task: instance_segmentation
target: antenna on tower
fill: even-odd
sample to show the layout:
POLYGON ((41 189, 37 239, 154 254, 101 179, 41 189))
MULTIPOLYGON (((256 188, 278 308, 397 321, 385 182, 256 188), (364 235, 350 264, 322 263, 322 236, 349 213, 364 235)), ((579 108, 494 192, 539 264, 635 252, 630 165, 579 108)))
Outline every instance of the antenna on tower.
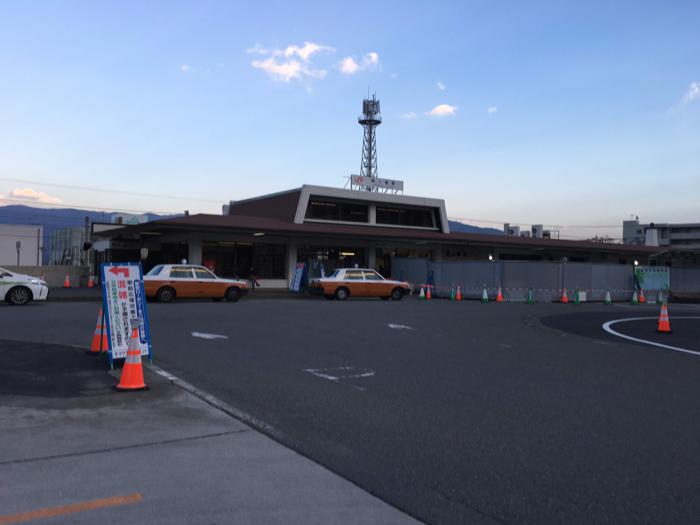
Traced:
MULTIPOLYGON (((361 168, 360 173, 362 177, 375 178, 378 176, 376 143, 376 127, 381 124, 382 120, 380 114, 380 102, 376 98, 376 94, 373 94, 371 100, 369 97, 369 87, 368 90, 368 97, 362 101, 363 115, 358 118, 358 123, 363 126, 364 130, 361 168)), ((376 188, 366 187, 367 191, 376 191, 376 188)))

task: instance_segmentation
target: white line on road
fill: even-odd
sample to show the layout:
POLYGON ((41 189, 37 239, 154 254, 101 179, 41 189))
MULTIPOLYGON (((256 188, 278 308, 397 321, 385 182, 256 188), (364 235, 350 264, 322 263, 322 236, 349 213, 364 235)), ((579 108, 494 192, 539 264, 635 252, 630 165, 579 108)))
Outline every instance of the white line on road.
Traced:
MULTIPOLYGON (((608 321, 602 325, 603 330, 613 335, 629 340, 662 348, 689 354, 700 356, 700 352, 655 342, 637 338, 620 333, 610 328, 614 324, 624 322, 644 320, 656 320, 658 317, 637 317, 633 318, 627 318, 608 321)), ((672 319, 700 319, 700 317, 688 316, 676 316, 672 319)))
POLYGON ((343 379, 353 379, 370 377, 375 375, 375 371, 368 369, 358 369, 354 367, 346 366, 345 367, 325 368, 303 369, 303 371, 327 380, 337 382, 343 379))
POLYGON ((393 324, 389 323, 387 326, 392 329, 401 330, 413 330, 415 329, 407 325, 399 324, 393 324))
POLYGON ((190 334, 194 337, 196 337, 209 340, 224 339, 228 339, 228 336, 224 335, 207 333, 197 332, 193 332, 190 334))

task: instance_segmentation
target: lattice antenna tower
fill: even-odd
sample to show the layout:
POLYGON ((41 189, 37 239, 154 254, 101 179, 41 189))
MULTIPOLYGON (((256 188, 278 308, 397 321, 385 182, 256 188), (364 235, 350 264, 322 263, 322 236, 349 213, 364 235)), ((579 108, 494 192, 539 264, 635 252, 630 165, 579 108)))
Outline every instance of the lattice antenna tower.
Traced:
MULTIPOLYGON (((378 176, 377 161, 376 136, 376 128, 380 125, 382 121, 380 113, 380 103, 375 94, 370 98, 364 99, 362 107, 363 115, 358 118, 359 124, 363 126, 364 132, 362 152, 361 175, 365 177, 375 178, 378 176)), ((372 187, 366 187, 367 191, 373 191, 372 187)))

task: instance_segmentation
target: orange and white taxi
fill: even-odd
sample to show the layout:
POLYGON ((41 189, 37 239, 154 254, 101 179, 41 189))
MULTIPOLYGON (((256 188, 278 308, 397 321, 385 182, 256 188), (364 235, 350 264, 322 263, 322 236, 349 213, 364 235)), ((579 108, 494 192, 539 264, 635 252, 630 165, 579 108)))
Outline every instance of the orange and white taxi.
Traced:
POLYGON ((338 269, 329 277, 310 280, 309 285, 310 292, 324 295, 328 299, 344 300, 350 297, 378 297, 385 300, 401 300, 403 296, 411 291, 410 285, 406 282, 386 279, 373 269, 353 268, 351 269, 338 269))
POLYGON ((226 299, 228 301, 235 302, 248 293, 248 286, 246 282, 241 280, 220 278, 204 266, 180 264, 165 264, 155 266, 144 277, 144 284, 146 296, 159 302, 170 302, 176 298, 210 298, 216 300, 226 299))

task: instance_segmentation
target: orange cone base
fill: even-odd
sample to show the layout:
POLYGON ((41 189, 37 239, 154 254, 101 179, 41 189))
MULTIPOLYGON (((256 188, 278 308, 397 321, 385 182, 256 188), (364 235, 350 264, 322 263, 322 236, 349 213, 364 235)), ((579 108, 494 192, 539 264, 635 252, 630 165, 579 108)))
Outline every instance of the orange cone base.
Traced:
POLYGON ((121 387, 120 385, 116 385, 115 388, 118 392, 140 391, 146 391, 151 389, 146 385, 144 385, 140 387, 121 387))
POLYGON ((101 352, 108 351, 108 344, 106 334, 104 334, 101 338, 99 334, 95 334, 93 338, 90 350, 86 351, 86 353, 93 354, 98 354, 101 352), (102 339, 102 348, 100 351, 100 339, 102 339))
POLYGON ((131 365, 125 363, 120 380, 120 382, 115 388, 119 391, 125 391, 144 390, 148 389, 144 382, 142 365, 140 364, 131 365))

